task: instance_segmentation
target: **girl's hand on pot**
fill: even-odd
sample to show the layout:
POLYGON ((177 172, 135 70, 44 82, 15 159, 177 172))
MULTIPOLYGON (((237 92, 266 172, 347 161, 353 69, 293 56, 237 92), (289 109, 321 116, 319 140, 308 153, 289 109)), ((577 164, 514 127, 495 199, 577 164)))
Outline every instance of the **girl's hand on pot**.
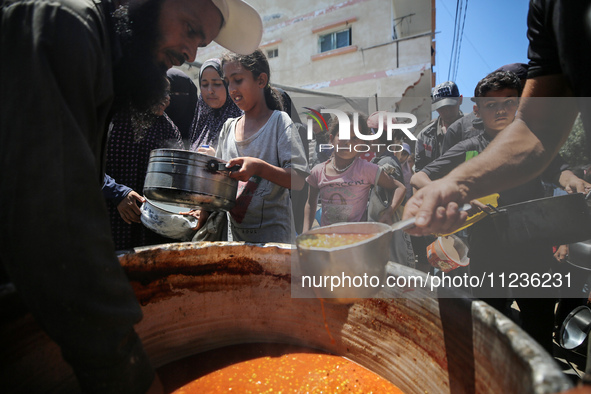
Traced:
POLYGON ((240 157, 229 160, 225 167, 231 168, 236 165, 240 165, 242 167, 235 171, 230 171, 230 177, 237 180, 241 181, 246 182, 254 175, 258 175, 259 169, 261 165, 262 160, 257 158, 249 157, 240 157))

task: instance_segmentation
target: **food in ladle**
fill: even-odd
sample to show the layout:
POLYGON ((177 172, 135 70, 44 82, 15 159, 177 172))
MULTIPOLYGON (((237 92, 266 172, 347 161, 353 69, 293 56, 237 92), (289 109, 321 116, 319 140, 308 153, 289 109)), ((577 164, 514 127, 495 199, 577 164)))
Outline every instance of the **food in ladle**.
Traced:
POLYGON ((320 233, 316 234, 302 235, 298 244, 303 247, 308 248, 312 247, 321 248, 331 248, 354 244, 373 237, 377 234, 373 233, 365 234, 347 233, 320 233))

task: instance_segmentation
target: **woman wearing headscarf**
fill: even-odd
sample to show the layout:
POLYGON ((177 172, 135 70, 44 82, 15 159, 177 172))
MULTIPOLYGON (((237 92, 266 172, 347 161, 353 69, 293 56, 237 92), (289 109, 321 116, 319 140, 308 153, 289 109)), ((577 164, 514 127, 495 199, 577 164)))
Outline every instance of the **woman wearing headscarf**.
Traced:
MULTIPOLYGON (((223 125, 227 119, 234 118, 241 116, 242 112, 233 101, 229 95, 219 59, 209 59, 203 63, 199 73, 199 85, 200 91, 195 118, 192 128, 191 146, 190 150, 210 154, 214 153, 218 143, 218 137, 223 125)), ((197 218, 202 225, 193 238, 193 241, 219 241, 227 239, 227 218, 225 212, 208 212, 201 210, 194 210, 188 213, 197 218)))
POLYGON ((192 127, 191 146, 191 151, 197 151, 199 147, 206 145, 213 148, 217 147, 218 135, 223 125, 227 119, 234 118, 241 116, 242 112, 236 105, 229 96, 226 84, 223 78, 223 73, 221 67, 221 61, 218 59, 209 59, 203 63, 199 73, 199 81, 200 93, 193 125, 192 127))
POLYGON ((167 76, 170 82, 171 89, 170 104, 166 110, 166 113, 178 128, 181 134, 184 144, 187 149, 190 147, 191 128, 196 113, 196 109, 198 98, 198 90, 192 79, 182 71, 176 68, 172 68, 167 71, 167 76))

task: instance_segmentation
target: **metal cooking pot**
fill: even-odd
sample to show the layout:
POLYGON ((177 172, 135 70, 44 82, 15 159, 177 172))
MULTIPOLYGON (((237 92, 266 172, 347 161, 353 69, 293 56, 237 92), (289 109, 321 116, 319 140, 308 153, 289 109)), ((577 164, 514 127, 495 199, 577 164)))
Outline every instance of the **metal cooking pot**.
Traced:
POLYGON ((178 205, 191 208, 200 208, 210 211, 228 211, 234 207, 237 193, 238 181, 229 177, 229 172, 240 167, 226 168, 225 161, 200 153, 182 150, 170 149, 156 149, 151 151, 143 191, 145 196, 154 201, 178 205))
MULTIPOLYGON (((376 277, 383 281, 385 274, 385 269, 390 257, 390 245, 393 233, 414 227, 416 218, 414 217, 389 225, 377 222, 345 222, 312 229, 301 234, 296 239, 299 261, 299 266, 303 275, 320 278, 331 277, 376 277), (306 246, 301 242, 309 238, 313 238, 318 234, 374 234, 370 238, 360 241, 340 246, 330 247, 312 247, 306 246)), ((339 286, 321 287, 314 287, 314 292, 317 297, 332 303, 347 304, 366 298, 374 296, 380 289, 379 287, 361 286, 344 280, 339 286)), ((465 212, 471 208, 470 204, 465 204, 458 209, 465 212)))
MULTIPOLYGON (((209 350, 239 344, 268 342, 303 346, 345 357, 374 372, 396 385, 406 394, 447 394, 451 393, 506 394, 529 394, 556 393, 571 388, 572 384, 553 359, 533 340, 509 319, 482 301, 467 302, 465 298, 448 299, 444 302, 426 289, 418 288, 410 293, 401 287, 384 288, 380 297, 352 305, 322 304, 315 299, 294 298, 289 290, 293 281, 290 244, 258 245, 222 242, 200 243, 161 245, 157 247, 141 248, 121 256, 120 260, 141 305, 144 318, 135 327, 153 366, 158 368, 166 388, 166 371, 191 380, 197 377, 188 363, 173 370, 160 367, 209 350)), ((0 327, 0 380, 3 393, 80 393, 72 370, 63 359, 59 348, 42 331, 31 315, 24 312, 17 293, 4 293, 0 286, 0 303, 3 318, 0 327)), ((391 263, 386 268, 387 275, 399 277, 427 276, 417 270, 391 263)))
POLYGON ((591 310, 588 306, 581 305, 573 310, 564 321, 560 329, 559 344, 565 349, 574 351, 582 355, 586 355, 588 335, 591 330, 591 310))
POLYGON ((591 271, 591 239, 585 241, 574 243, 569 245, 569 251, 567 257, 567 262, 571 265, 580 268, 584 270, 591 271))
MULTIPOLYGON (((392 236, 392 228, 386 224, 380 223, 359 222, 357 223, 342 223, 316 228, 306 232, 296 238, 296 242, 301 270, 304 275, 321 278, 328 277, 340 277, 344 275, 348 277, 378 277, 382 281, 385 277, 387 264, 390 254, 390 244, 392 236), (351 244, 329 248, 317 247, 303 247, 301 241, 317 234, 373 234, 373 236, 365 240, 351 244)), ((371 297, 381 289, 373 287, 358 286, 343 283, 341 286, 313 288, 317 297, 332 303, 348 304, 360 299, 371 297)))
MULTIPOLYGON (((390 245, 394 232, 408 229, 414 227, 417 218, 413 217, 396 223, 391 226, 377 222, 345 222, 312 229, 300 235, 296 239, 300 268, 303 274, 312 277, 355 277, 368 278, 376 277, 383 281, 385 274, 385 268, 390 256, 390 245), (310 237, 314 237, 318 234, 374 234, 370 238, 349 244, 333 247, 314 247, 304 246, 303 241, 310 237)), ((317 297, 332 303, 347 304, 373 296, 379 291, 379 287, 361 286, 343 280, 343 284, 338 286, 322 287, 314 287, 314 291, 317 297)), ((465 204, 458 209, 465 212, 471 208, 470 204, 465 204)))
POLYGON ((591 238, 591 215, 583 194, 577 193, 565 195, 532 200, 495 209, 488 219, 495 229, 501 244, 508 246, 512 246, 531 241, 543 242, 552 245, 567 244, 586 240, 591 238))

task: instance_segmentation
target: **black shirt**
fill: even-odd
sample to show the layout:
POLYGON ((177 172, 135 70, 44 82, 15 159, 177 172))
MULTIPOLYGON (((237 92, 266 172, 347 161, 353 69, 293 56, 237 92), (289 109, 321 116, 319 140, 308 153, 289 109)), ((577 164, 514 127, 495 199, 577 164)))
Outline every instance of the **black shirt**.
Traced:
POLYGON ((0 212, 0 259, 29 310, 52 339, 59 344, 64 358, 72 365, 83 392, 145 392, 152 382, 154 373, 133 326, 141 319, 142 313, 134 292, 115 254, 105 202, 100 189, 103 183, 108 116, 113 98, 113 60, 117 48, 110 20, 111 1, 65 0, 53 1, 35 0, 7 1, 0 5, 0 162, 0 205, 7 208, 0 212))
POLYGON ((482 120, 473 112, 464 116, 452 123, 448 128, 443 139, 442 148, 442 155, 452 147, 461 141, 480 134, 484 131, 482 120))
POLYGON ((528 16, 528 38, 530 42, 528 50, 529 63, 528 78, 557 74, 563 74, 567 80, 575 96, 579 97, 579 107, 587 135, 587 144, 591 143, 591 87, 591 75, 588 68, 591 63, 591 21, 588 16, 591 9, 591 0, 531 0, 528 16))
MULTIPOLYGON (((492 139, 485 133, 460 142, 447 151, 447 152, 421 170, 427 174, 431 180, 436 180, 441 178, 466 161, 476 156, 486 148, 492 139)), ((499 206, 508 205, 544 197, 545 195, 541 177, 537 177, 532 180, 524 184, 500 193, 499 206)), ((543 174, 543 178, 555 183, 559 174, 568 167, 561 157, 557 156, 551 163, 543 174)))

